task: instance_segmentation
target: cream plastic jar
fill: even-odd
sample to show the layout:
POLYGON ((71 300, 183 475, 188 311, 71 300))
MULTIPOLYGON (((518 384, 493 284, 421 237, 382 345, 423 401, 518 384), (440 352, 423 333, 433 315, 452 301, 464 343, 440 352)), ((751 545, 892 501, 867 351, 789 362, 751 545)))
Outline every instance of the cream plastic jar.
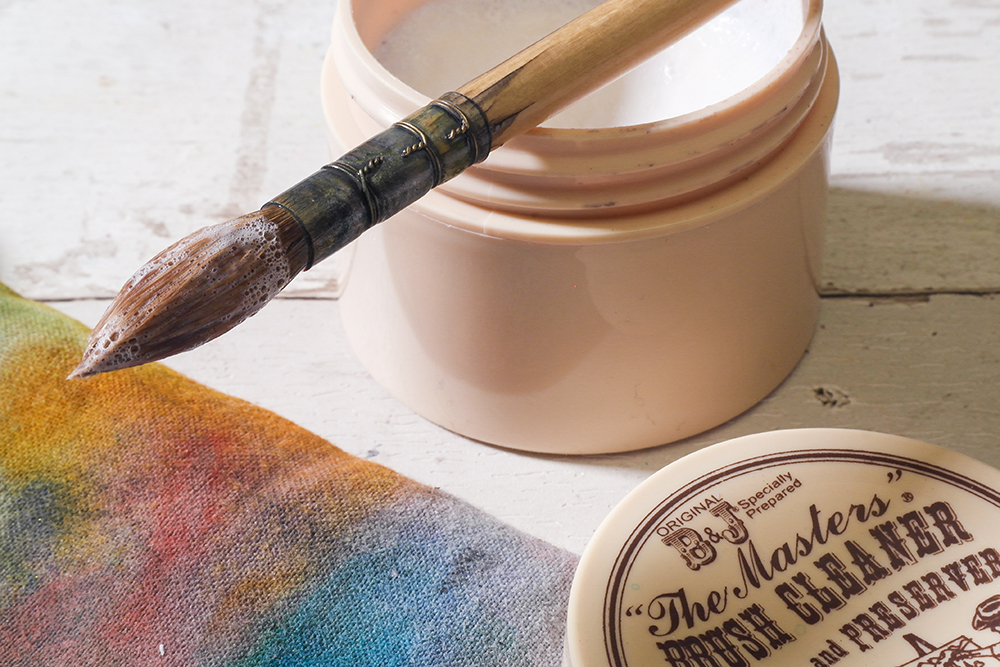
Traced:
MULTIPOLYGON (((339 307, 350 344, 373 377, 419 414, 444 427, 474 439, 511 448, 565 454, 590 454, 630 450, 671 442, 716 426, 759 402, 793 369, 812 336, 819 310, 818 287, 830 134, 839 89, 836 65, 821 30, 821 0, 743 0, 628 80, 624 78, 560 119, 509 142, 485 161, 364 235, 344 251, 348 267, 339 307), (701 85, 711 75, 722 83, 701 85)), ((424 4, 419 0, 341 0, 321 85, 332 150, 336 157, 445 91, 419 92, 402 82, 371 54, 424 4)), ((442 64, 463 57, 460 49, 448 56, 435 47, 442 64)), ((433 57, 416 69, 435 67, 433 57)))

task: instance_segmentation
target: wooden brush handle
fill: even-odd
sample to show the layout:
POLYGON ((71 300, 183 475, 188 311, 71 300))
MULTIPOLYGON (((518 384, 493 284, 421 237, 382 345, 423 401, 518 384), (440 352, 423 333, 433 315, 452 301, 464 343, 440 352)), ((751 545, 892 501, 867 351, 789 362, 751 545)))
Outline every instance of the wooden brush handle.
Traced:
POLYGON ((604 3, 452 93, 448 93, 343 156, 264 205, 282 208, 300 224, 309 242, 307 268, 335 252, 375 224, 397 213, 432 189, 486 158, 491 150, 517 134, 527 131, 570 103, 606 83, 700 25, 738 0, 608 0, 604 3))
POLYGON ((608 0, 571 22, 494 68, 456 90, 477 104, 489 120, 493 149, 507 140, 536 126, 566 106, 612 80, 684 36, 735 2, 737 0, 608 0))

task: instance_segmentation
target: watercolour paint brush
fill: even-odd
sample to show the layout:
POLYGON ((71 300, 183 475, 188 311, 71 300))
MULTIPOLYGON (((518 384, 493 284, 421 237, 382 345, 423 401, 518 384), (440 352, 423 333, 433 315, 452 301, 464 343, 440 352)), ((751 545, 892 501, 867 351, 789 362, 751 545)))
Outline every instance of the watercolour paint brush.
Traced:
POLYGON ((259 211, 199 231, 177 242, 141 267, 123 287, 91 334, 82 361, 69 377, 78 378, 155 361, 198 346, 223 334, 259 310, 300 272, 334 253, 373 225, 393 215, 434 188, 482 160, 509 139, 532 128, 586 94, 606 84, 714 17, 737 0, 608 0, 489 71, 422 108, 262 206, 259 211))

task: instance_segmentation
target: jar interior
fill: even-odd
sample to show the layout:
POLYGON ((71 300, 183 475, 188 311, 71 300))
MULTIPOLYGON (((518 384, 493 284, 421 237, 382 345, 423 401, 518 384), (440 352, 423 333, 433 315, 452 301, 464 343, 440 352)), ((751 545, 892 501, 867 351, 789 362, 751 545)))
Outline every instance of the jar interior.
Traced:
MULTIPOLYGON (((719 16, 617 80, 583 98, 544 123, 543 127, 577 129, 631 126, 675 118, 721 102, 754 84, 780 63, 797 40, 805 25, 807 5, 803 0, 741 0, 719 16)), ((413 89, 431 98, 455 89, 601 2, 596 0, 430 0, 392 11, 393 19, 385 22, 386 13, 371 5, 392 4, 392 0, 379 0, 359 12, 355 6, 354 18, 366 47, 387 70, 413 89), (382 14, 377 29, 365 28, 366 15, 382 14)))

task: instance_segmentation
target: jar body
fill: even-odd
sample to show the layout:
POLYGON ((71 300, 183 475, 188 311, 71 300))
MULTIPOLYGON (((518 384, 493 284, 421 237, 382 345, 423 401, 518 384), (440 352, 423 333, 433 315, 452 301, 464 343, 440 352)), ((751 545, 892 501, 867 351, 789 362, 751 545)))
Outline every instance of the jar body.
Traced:
MULTIPOLYGON (((437 191, 364 235, 346 250, 353 255, 339 307, 350 345, 375 379, 416 412, 448 429, 480 441, 528 451, 570 454, 618 452, 667 443, 707 430, 739 414, 766 396, 794 368, 812 336, 819 310, 818 287, 831 123, 837 96, 836 66, 827 49, 811 102, 779 148, 737 178, 682 197, 602 212, 596 220, 592 204, 572 208, 573 188, 561 190, 553 209, 509 205, 510 197, 467 197, 463 187, 489 191, 492 185, 458 183, 456 192, 437 191)), ((371 129, 334 63, 329 59, 324 76, 324 98, 333 153, 342 153, 348 137, 371 129)), ((615 184, 604 184, 599 194, 581 178, 580 201, 592 202, 595 196, 616 200, 615 184)), ((544 201, 546 189, 531 195, 544 201)))

